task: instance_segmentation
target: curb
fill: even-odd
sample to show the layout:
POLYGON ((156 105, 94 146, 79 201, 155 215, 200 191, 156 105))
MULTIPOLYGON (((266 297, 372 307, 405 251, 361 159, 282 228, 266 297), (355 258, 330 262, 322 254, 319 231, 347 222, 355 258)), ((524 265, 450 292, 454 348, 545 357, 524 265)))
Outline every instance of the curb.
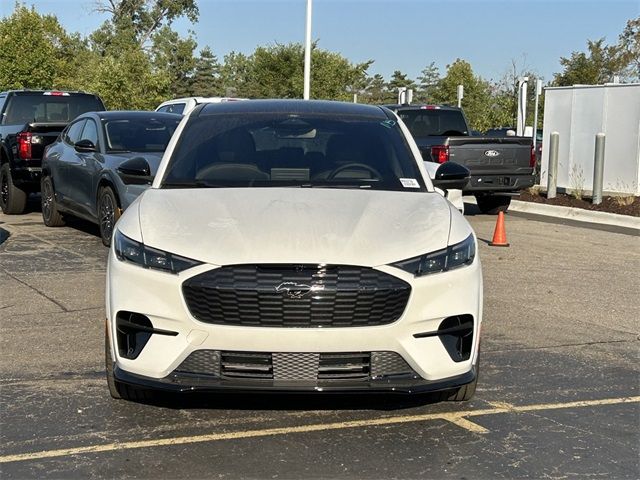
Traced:
POLYGON ((635 229, 640 233, 640 217, 635 217, 605 212, 587 210, 578 208, 543 204, 514 200, 512 200, 508 210, 512 211, 559 218, 583 222, 614 226, 626 228, 635 229))

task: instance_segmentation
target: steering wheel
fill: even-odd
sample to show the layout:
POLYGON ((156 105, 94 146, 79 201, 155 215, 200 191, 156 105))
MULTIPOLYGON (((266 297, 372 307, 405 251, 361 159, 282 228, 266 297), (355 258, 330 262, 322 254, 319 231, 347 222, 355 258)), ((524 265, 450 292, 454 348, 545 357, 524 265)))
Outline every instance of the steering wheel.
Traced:
POLYGON ((382 176, 376 169, 366 164, 360 163, 350 163, 340 166, 335 169, 327 176, 327 180, 333 180, 337 175, 346 170, 352 169, 356 169, 365 170, 372 174, 376 178, 381 180, 382 176))

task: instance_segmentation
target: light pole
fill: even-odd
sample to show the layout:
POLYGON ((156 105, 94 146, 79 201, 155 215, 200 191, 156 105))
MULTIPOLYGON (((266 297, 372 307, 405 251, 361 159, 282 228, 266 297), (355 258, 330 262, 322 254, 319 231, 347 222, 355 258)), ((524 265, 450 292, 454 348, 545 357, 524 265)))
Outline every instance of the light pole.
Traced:
POLYGON ((312 0, 307 0, 306 25, 305 52, 304 75, 304 94, 303 96, 304 100, 309 100, 310 96, 310 83, 311 61, 311 32, 312 10, 312 0))

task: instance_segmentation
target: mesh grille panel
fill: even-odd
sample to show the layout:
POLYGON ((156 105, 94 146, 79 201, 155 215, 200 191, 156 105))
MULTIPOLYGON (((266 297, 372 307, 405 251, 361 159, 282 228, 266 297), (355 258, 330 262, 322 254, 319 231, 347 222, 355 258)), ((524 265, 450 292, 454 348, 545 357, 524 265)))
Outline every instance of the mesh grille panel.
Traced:
POLYGON ((200 321, 216 324, 269 327, 349 327, 382 325, 394 322, 402 315, 411 291, 410 285, 398 278, 375 269, 349 266, 287 265, 239 265, 210 270, 185 281, 183 285, 183 294, 191 314, 200 321))
POLYGON ((207 350, 197 350, 189 355, 174 372, 179 373, 215 376, 224 379, 261 379, 287 381, 369 380, 394 375, 415 375, 415 373, 402 357, 394 352, 364 352, 320 353, 295 352, 291 353, 241 352, 207 350))

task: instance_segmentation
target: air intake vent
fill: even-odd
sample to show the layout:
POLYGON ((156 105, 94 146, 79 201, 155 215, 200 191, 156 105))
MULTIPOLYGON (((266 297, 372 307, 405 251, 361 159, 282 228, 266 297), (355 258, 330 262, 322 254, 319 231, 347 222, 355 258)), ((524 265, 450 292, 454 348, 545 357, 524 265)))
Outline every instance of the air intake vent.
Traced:
POLYGON ((320 355, 320 360, 317 378, 320 379, 368 379, 370 374, 370 353, 325 353, 320 355))
POLYGON ((271 354, 267 353, 235 352, 222 352, 221 357, 221 373, 224 377, 268 379, 273 379, 273 368, 271 354))

